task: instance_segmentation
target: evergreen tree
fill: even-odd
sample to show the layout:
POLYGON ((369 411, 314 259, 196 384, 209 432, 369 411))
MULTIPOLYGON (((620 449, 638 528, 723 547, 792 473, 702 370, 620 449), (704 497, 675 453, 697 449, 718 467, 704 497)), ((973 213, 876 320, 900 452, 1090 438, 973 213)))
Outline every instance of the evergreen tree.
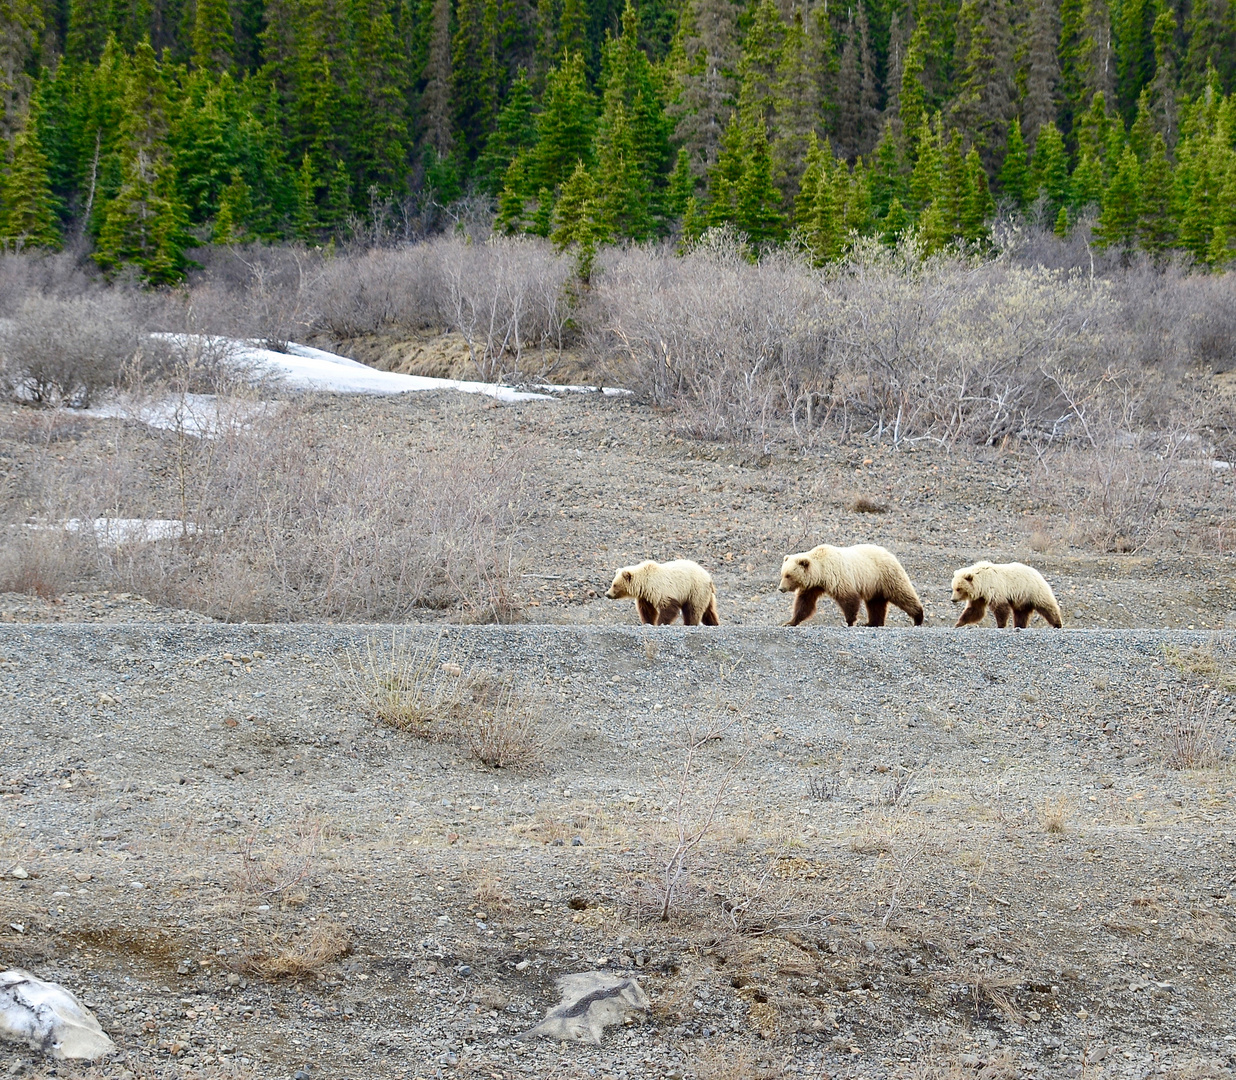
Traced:
POLYGON ((640 155, 624 108, 619 100, 606 110, 605 139, 598 139, 598 171, 606 180, 595 195, 597 232, 598 238, 629 238, 637 240, 647 239, 653 231, 652 193, 645 171, 641 168, 640 155))
POLYGON ((893 121, 889 118, 874 152, 869 181, 872 214, 878 219, 884 218, 889 212, 889 206, 896 199, 900 207, 909 196, 901 141, 894 132, 893 121))
POLYGON ((966 241, 973 243, 982 240, 986 234, 986 225, 996 209, 989 190, 986 172, 977 151, 972 148, 966 159, 966 195, 961 209, 960 234, 966 241))
POLYGON ((213 242, 219 244, 231 244, 243 242, 248 232, 247 226, 253 215, 253 208, 250 188, 240 173, 235 171, 230 182, 220 195, 218 212, 215 218, 212 233, 213 242))
POLYGON ((1029 182, 1029 166, 1026 148, 1022 135, 1020 119, 1015 117, 1009 127, 1004 159, 999 176, 1001 190, 1016 208, 1022 208, 1026 205, 1029 182))
POLYGON ((229 70, 233 65, 234 37, 231 11, 227 0, 195 0, 195 18, 193 32, 193 63, 197 68, 214 72, 229 70))
POLYGON ((1116 70, 1116 97, 1114 103, 1117 114, 1126 122, 1132 118, 1141 94, 1151 81, 1155 70, 1155 44, 1153 26, 1160 11, 1160 0, 1122 0, 1113 8, 1112 19, 1113 49, 1116 70))
POLYGON ((1213 69, 1218 76, 1221 85, 1231 87, 1236 61, 1236 24, 1233 20, 1230 0, 1192 0, 1184 25, 1184 34, 1188 44, 1181 71, 1181 86, 1185 93, 1196 96, 1204 90, 1210 80, 1209 72, 1213 69))
POLYGON ((80 63, 94 63, 100 59, 109 35, 112 31, 112 0, 69 0, 68 8, 69 12, 66 52, 68 57, 80 63))
POLYGON ((1158 259, 1163 258, 1176 241, 1176 235, 1172 195, 1174 178, 1171 164, 1168 159, 1166 143, 1162 134, 1156 131, 1147 160, 1141 171, 1141 189, 1138 199, 1139 213, 1138 232, 1140 247, 1158 259))
POLYGON ((772 149, 775 177, 786 196, 798 189, 810 136, 815 133, 821 110, 821 58, 814 54, 812 37, 805 30, 801 10, 797 10, 786 31, 777 66, 774 98, 775 134, 772 149))
POLYGON ((1055 0, 1031 0, 1032 4, 1024 60, 1024 89, 1021 104, 1023 135, 1032 145, 1041 126, 1056 119, 1057 113, 1056 98, 1061 76, 1057 45, 1060 35, 1058 15, 1055 0))
POLYGON ((48 175, 48 161, 40 146, 38 113, 31 110, 22 129, 18 131, 13 141, 11 162, 7 176, 0 176, 0 246, 60 248, 60 237, 56 221, 55 206, 48 175))
POLYGON ((1016 90, 1013 80, 1011 27, 1007 0, 964 0, 959 15, 958 43, 961 53, 962 70, 958 90, 949 107, 951 123, 964 132, 979 149, 987 167, 992 168, 1003 153, 1003 143, 1009 121, 1013 114, 1016 90))
POLYGON ((744 127, 744 169, 735 193, 735 223, 756 247, 782 240, 784 233, 784 217, 781 211, 781 194, 773 182, 771 157, 763 121, 757 116, 744 127))
POLYGON ((793 205, 793 222, 799 226, 806 226, 814 214, 819 180, 832 156, 821 144, 817 135, 813 131, 809 137, 807 149, 804 159, 804 166, 797 193, 793 205))
POLYGON ((940 117, 937 113, 931 123, 924 121, 917 134, 915 163, 909 179, 909 198, 907 208, 911 213, 922 213, 935 198, 942 186, 943 172, 943 149, 940 117))
POLYGON ((11 140, 20 127, 32 87, 28 69, 32 66, 39 37, 44 28, 43 10, 35 0, 0 0, 0 140, 11 140))
POLYGON ((505 186, 505 175, 510 165, 520 154, 531 150, 536 144, 536 122, 531 82, 522 68, 516 78, 499 113, 494 131, 488 138, 485 151, 477 163, 477 175, 492 192, 496 186, 505 186))
POLYGON ((588 88, 582 54, 577 52, 564 57, 560 65, 547 74, 541 114, 538 118, 534 178, 536 183, 551 190, 571 176, 579 163, 583 163, 585 173, 592 158, 592 147, 595 124, 595 100, 588 88))
POLYGON ((1141 179, 1138 159, 1130 146, 1126 146, 1116 168, 1112 179, 1102 197, 1102 211, 1096 229, 1096 237, 1101 244, 1131 249, 1137 236, 1141 213, 1139 202, 1141 179))
POLYGON ((881 239, 886 245, 893 246, 902 238, 912 225, 912 220, 898 198, 893 198, 888 207, 888 211, 881 221, 881 239))
POLYGON ((543 186, 537 191, 536 202, 536 208, 533 213, 527 231, 533 235, 545 238, 550 237, 555 206, 553 196, 549 189, 543 186))
POLYGON ((1070 179, 1070 206, 1078 213, 1090 206, 1097 206, 1101 204, 1105 185, 1102 166, 1090 150, 1085 150, 1070 179))
POLYGON ((907 145, 916 138, 925 118, 925 94, 921 79, 924 69, 923 55, 925 36, 924 27, 921 23, 912 36, 903 64, 899 95, 899 118, 907 145))
POLYGON ((577 161, 575 169, 563 186, 561 195, 554 209, 551 239, 559 252, 573 247, 576 251, 577 270, 581 279, 586 281, 590 278, 598 240, 603 239, 603 228, 598 222, 597 189, 595 182, 581 160, 577 161))
POLYGON ((525 201, 524 190, 527 182, 522 157, 516 157, 507 168, 501 192, 499 196, 497 214, 495 220, 495 229, 505 235, 513 235, 523 230, 525 223, 525 201))
POLYGON ((1036 198, 1046 198, 1049 218, 1055 218, 1068 201, 1070 192, 1069 183, 1068 160, 1061 135, 1054 123, 1049 123, 1039 130, 1032 161, 1031 176, 1031 189, 1036 198))
POLYGON ((756 118, 766 125, 773 119, 777 87, 777 65, 786 35, 786 27, 774 0, 757 0, 751 25, 746 35, 738 68, 739 80, 739 111, 744 122, 751 123, 756 118))
POLYGON ((321 225, 318 214, 317 199, 317 178, 310 155, 307 150, 303 156, 296 180, 296 208, 294 222, 295 237, 307 243, 312 242, 316 239, 321 225))
POLYGON ((398 35, 392 17, 377 4, 358 3, 355 17, 356 35, 353 85, 348 88, 356 116, 355 133, 348 158, 361 190, 377 189, 386 192, 400 192, 404 186, 411 140, 407 111, 408 83, 398 35))
POLYGON ((457 27, 454 35, 452 57, 452 85, 458 146, 469 162, 477 160, 496 117, 500 91, 500 70, 497 49, 497 5, 495 0, 458 0, 456 11, 457 27))
POLYGON ((135 50, 125 92, 119 159, 119 188, 104 206, 94 259, 104 271, 111 273, 127 262, 135 265, 149 284, 164 285, 180 280, 188 264, 183 252, 189 243, 187 211, 176 188, 175 174, 166 142, 168 125, 166 88, 163 75, 150 45, 144 42, 135 50))
POLYGON ((1153 24, 1152 33, 1154 41, 1155 71, 1151 89, 1152 106, 1156 124, 1169 147, 1175 144, 1177 124, 1177 82, 1175 56, 1176 21, 1170 11, 1160 11, 1153 24))
POLYGON ((670 175, 667 186, 665 203, 668 215, 672 218, 683 218, 694 199, 696 184, 696 176, 691 164, 689 152, 685 146, 679 149, 674 168, 670 175))
POLYGON ((684 30, 677 81, 677 98, 666 110, 675 121, 674 137, 689 153, 691 162, 699 162, 699 169, 705 170, 715 164, 725 122, 734 108, 737 82, 734 76, 738 58, 737 10, 732 0, 688 0, 684 10, 684 30))
POLYGON ((818 265, 833 261, 842 254, 845 238, 844 199, 839 199, 838 185, 833 170, 826 159, 819 168, 815 186, 815 195, 810 215, 807 219, 806 241, 818 265))

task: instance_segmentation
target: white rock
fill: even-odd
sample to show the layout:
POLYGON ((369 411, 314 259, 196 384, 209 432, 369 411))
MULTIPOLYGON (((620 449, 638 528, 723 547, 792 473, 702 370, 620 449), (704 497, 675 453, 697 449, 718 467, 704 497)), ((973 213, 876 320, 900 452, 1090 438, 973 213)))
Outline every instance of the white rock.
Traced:
POLYGON ((0 1038, 24 1044, 59 1060, 72 1059, 95 1060, 113 1052, 117 1049, 92 1014, 80 1004, 73 994, 58 984, 45 982, 20 969, 11 969, 0 973, 0 1038))
POLYGON ((567 1041, 587 1042, 599 1046, 604 1029, 609 1026, 622 1023, 632 1014, 647 1014, 650 1010, 650 1002, 645 992, 635 979, 617 977, 596 971, 564 975, 555 982, 562 996, 560 1002, 549 1010, 544 1020, 525 1033, 522 1038, 540 1036, 567 1041))

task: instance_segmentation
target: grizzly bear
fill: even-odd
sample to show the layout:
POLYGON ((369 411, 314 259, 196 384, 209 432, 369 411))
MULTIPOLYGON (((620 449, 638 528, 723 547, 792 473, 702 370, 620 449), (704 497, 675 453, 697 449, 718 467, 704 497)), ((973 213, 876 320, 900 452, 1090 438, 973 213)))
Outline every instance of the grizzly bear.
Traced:
POLYGON ((994 564, 988 561, 981 561, 955 571, 952 583, 952 599, 954 603, 969 602, 956 623, 957 627, 981 623, 989 605, 999 628, 1005 627, 1011 612, 1015 628, 1026 628, 1032 613, 1036 611, 1056 629, 1062 626, 1061 612, 1050 586, 1036 569, 1021 563, 994 564))
POLYGON ((782 564, 780 592, 798 591, 789 626, 796 626, 811 618, 821 595, 831 596, 839 606, 848 626, 853 626, 857 619, 861 604, 865 603, 869 626, 884 626, 889 603, 904 611, 918 626, 923 624, 924 609, 908 576, 899 561, 883 547, 867 544, 841 548, 823 543, 810 551, 787 555, 782 564))
POLYGON ((662 564, 649 560, 637 565, 624 568, 618 571, 606 596, 611 599, 635 598, 642 624, 665 625, 674 622, 680 611, 685 625, 719 625, 714 584, 709 573, 696 563, 688 560, 675 560, 662 564))

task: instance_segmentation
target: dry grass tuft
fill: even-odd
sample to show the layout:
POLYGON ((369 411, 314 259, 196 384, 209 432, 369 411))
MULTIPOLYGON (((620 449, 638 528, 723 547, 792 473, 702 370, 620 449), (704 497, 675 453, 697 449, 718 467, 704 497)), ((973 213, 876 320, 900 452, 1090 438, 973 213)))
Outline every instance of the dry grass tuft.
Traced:
POLYGON ((396 729, 430 739, 441 738, 443 723, 462 709, 468 689, 463 673, 463 666, 452 654, 444 657, 441 636, 425 641, 392 632, 389 646, 367 637, 364 653, 348 651, 342 666, 345 680, 374 718, 396 729))
POLYGON ((89 573, 90 568, 87 551, 80 538, 58 528, 29 529, 21 528, 0 546, 0 591, 25 594, 51 600, 69 591, 89 573))
POLYGON ((889 512, 890 508, 888 503, 869 498, 862 495, 857 495, 848 502, 847 508, 850 512, 866 514, 884 514, 889 512))
POLYGON ((352 940, 350 932, 344 927, 330 920, 323 920, 287 939, 276 934, 271 936, 269 943, 263 948, 250 951, 242 963, 242 969, 248 973, 268 978, 303 978, 314 977, 330 964, 352 952, 352 940))
POLYGON ((1218 649, 1212 644, 1181 649, 1173 645, 1165 645, 1164 650, 1165 659, 1180 671, 1195 675, 1228 689, 1236 689, 1236 667, 1233 663, 1229 648, 1221 643, 1218 649))
POLYGON ((771 1080, 784 1075, 783 1069, 771 1060, 771 1055, 758 1059, 746 1045, 731 1045, 706 1046, 691 1062, 691 1071, 698 1080, 771 1080))
POLYGON ((1223 725, 1230 718, 1230 710, 1221 691, 1207 686, 1196 689, 1182 691, 1165 722, 1165 739, 1167 747, 1167 763, 1172 769, 1184 770, 1212 768, 1220 762, 1224 753, 1223 725))
POLYGON ((1055 799, 1045 798, 1042 806, 1040 819, 1043 828, 1048 834, 1061 835, 1065 834, 1070 807, 1069 801, 1065 798, 1055 799))

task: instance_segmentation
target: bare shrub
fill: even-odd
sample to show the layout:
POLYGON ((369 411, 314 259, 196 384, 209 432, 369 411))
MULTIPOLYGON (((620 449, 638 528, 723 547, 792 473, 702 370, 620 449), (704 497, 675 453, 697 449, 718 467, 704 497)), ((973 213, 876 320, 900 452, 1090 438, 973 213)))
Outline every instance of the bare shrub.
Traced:
POLYGON ((332 963, 349 954, 353 947, 352 935, 345 927, 329 919, 321 919, 301 932, 290 936, 275 934, 262 946, 248 948, 242 959, 242 970, 261 977, 302 979, 316 976, 332 963))
POLYGON ((294 891, 310 877, 320 848, 321 828, 316 823, 306 820, 300 823, 292 835, 261 848, 257 847, 255 839, 250 836, 240 854, 240 863, 235 878, 236 889, 242 897, 294 899, 294 891))
POLYGON ((457 711, 452 725, 472 758, 494 768, 529 768, 541 763, 552 734, 545 717, 544 710, 537 701, 517 691, 512 680, 481 677, 473 680, 473 705, 457 711))
POLYGON ((713 830, 719 813, 729 796, 735 775, 750 754, 750 748, 745 737, 728 761, 711 759, 707 752, 711 745, 720 743, 735 734, 746 735, 745 721, 739 715, 707 719, 695 724, 685 722, 677 733, 682 762, 675 774, 666 777, 668 836, 656 839, 650 845, 656 871, 648 885, 656 900, 658 917, 663 922, 669 921, 684 883, 689 875, 700 846, 713 830))
POLYGON ((376 719, 397 729, 430 738, 440 738, 443 733, 443 724, 463 708, 467 688, 461 665, 453 659, 444 659, 440 636, 426 641, 393 632, 389 646, 368 636, 364 653, 348 651, 344 663, 344 676, 356 695, 376 719))
POLYGON ((112 292, 72 299, 62 299, 34 295, 26 298, 10 320, 0 324, 0 371, 7 393, 38 404, 62 404, 77 408, 88 407, 99 393, 118 384, 125 367, 132 362, 145 343, 130 305, 120 293, 112 292))
POLYGON ((224 410, 211 438, 163 437, 161 453, 152 454, 147 433, 126 433, 118 439, 116 454, 82 472, 64 504, 63 517, 180 517, 188 523, 185 537, 98 553, 104 571, 124 589, 228 619, 329 618, 380 620, 404 618, 416 608, 457 609, 471 621, 510 621, 520 614, 514 592, 514 533, 528 511, 527 465, 521 453, 479 443, 449 418, 435 452, 395 456, 377 434, 363 427, 333 431, 308 406, 289 404, 257 415, 247 409, 224 410))
POLYGON ((20 528, 11 531, 0 550, 0 591, 33 595, 46 600, 53 599, 69 591, 91 572, 92 567, 88 548, 81 538, 63 529, 54 527, 20 528))
POLYGON ((851 513, 882 514, 889 512, 890 507, 888 503, 861 495, 857 495, 848 502, 847 508, 851 513))
POLYGON ((1225 748, 1224 727, 1230 720, 1231 710, 1222 691, 1206 686, 1200 688, 1181 691, 1165 721, 1165 736, 1168 765, 1174 769, 1185 770, 1212 768, 1222 760, 1225 748))

